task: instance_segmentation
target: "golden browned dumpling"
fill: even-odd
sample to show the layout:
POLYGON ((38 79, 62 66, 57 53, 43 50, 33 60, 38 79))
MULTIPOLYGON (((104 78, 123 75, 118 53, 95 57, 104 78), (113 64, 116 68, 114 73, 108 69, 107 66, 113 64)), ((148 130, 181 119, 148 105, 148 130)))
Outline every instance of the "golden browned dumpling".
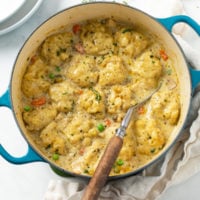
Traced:
POLYGON ((71 44, 72 40, 72 34, 68 33, 58 33, 60 34, 56 34, 49 37, 45 40, 41 47, 41 54, 42 56, 48 64, 56 66, 56 65, 58 66, 62 64, 64 62, 70 57, 72 48, 71 44))

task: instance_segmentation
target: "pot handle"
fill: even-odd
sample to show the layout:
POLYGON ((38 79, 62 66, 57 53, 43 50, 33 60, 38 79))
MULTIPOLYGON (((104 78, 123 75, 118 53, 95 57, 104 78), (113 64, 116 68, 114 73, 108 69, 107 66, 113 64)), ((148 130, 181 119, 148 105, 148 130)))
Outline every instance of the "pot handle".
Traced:
POLYGON ((191 67, 190 68, 190 72, 192 84, 192 86, 193 92, 194 90, 200 83, 200 71, 198 70, 196 70, 191 67))
POLYGON ((191 18, 187 16, 183 15, 176 15, 178 16, 174 16, 166 18, 156 18, 156 20, 162 24, 167 30, 171 32, 173 27, 176 23, 183 22, 187 24, 193 28, 197 33, 199 36, 200 34, 200 25, 195 21, 191 18))
MULTIPOLYGON (((32 146, 28 145, 28 149, 27 154, 21 157, 14 157, 7 152, 1 144, 0 145, 0 155, 9 162, 15 164, 23 164, 31 162, 40 161, 45 161, 30 147, 32 146)), ((7 107, 11 109, 12 108, 10 98, 10 91, 8 88, 7 91, 1 96, 0 97, 0 107, 2 106, 7 107)))
POLYGON ((1 96, 0 97, 0 108, 2 106, 7 107, 11 109, 10 95, 10 91, 8 88, 7 91, 1 96))
MULTIPOLYGON (((176 23, 183 22, 187 24, 192 27, 199 36, 200 36, 200 25, 195 21, 191 18, 187 16, 183 15, 176 15, 178 16, 174 16, 167 18, 157 18, 156 20, 162 24, 167 30, 171 32, 173 27, 176 23)), ((200 71, 196 70, 191 67, 190 66, 190 70, 192 85, 192 89, 194 90, 200 82, 200 71)))

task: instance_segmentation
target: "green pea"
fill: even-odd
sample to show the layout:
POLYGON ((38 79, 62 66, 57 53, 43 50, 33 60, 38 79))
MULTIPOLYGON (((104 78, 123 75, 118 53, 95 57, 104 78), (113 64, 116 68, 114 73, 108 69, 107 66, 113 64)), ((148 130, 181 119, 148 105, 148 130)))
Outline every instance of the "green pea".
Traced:
POLYGON ((50 79, 54 79, 55 78, 55 74, 51 73, 50 72, 49 77, 50 79))
POLYGON ((98 124, 97 127, 98 131, 103 132, 105 130, 105 126, 102 124, 98 124))
POLYGON ((124 163, 125 162, 121 159, 119 159, 116 161, 117 165, 122 166, 124 163))
POLYGON ((31 107, 27 105, 27 106, 24 107, 24 110, 28 112, 29 111, 31 110, 31 107))
POLYGON ((52 155, 52 159, 54 160, 58 160, 59 158, 59 154, 55 153, 52 155))

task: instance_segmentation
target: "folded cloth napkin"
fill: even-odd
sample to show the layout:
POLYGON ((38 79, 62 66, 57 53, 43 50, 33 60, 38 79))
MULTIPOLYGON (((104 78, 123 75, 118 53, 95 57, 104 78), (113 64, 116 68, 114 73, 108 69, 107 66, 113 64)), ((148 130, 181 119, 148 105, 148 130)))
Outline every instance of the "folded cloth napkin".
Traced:
MULTIPOLYGON (((159 161, 148 168, 141 174, 119 180, 109 182, 102 190, 100 195, 99 200, 109 200, 113 199, 118 200, 156 200, 166 189, 174 184, 177 184, 187 179, 191 176, 200 171, 200 139, 199 141, 200 133, 200 92, 196 92, 192 100, 192 104, 187 125, 178 141, 162 160, 159 161)), ((51 180, 44 197, 45 200, 76 200, 80 199, 86 186, 86 182, 77 179, 65 178, 66 179, 55 180, 51 180)), ((149 0, 147 1, 143 0, 137 1, 127 1, 125 2, 144 11, 155 17, 167 17, 180 14, 185 14, 183 3, 181 0, 171 0, 165 1, 149 0)), ((184 33, 189 33, 189 27, 183 24, 180 24, 173 29, 173 34, 183 49, 189 63, 196 69, 200 69, 200 52, 192 47, 183 37, 184 33)))

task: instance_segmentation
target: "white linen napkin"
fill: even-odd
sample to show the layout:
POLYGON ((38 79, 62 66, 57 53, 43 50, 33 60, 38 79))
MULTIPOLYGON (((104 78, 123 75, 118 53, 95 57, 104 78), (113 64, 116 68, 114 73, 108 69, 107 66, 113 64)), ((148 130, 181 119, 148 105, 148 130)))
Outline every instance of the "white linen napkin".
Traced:
MULTIPOLYGON (((168 152, 164 158, 150 167, 142 174, 110 182, 102 189, 99 200, 109 200, 113 199, 118 200, 156 200, 166 189, 174 184, 177 184, 184 181, 196 173, 200 171, 200 139, 199 141, 200 133, 200 92, 196 92, 192 102, 191 112, 189 114, 189 119, 187 123, 187 128, 183 132, 181 137, 169 152, 168 152)), ((83 180, 80 180, 69 178, 50 181, 44 196, 44 200, 77 200, 81 198, 86 184, 83 180)), ((184 10, 183 3, 181 0, 171 0, 165 1, 149 0, 147 1, 143 0, 137 1, 125 1, 130 5, 140 9, 156 17, 167 17, 180 14, 187 14, 184 10)), ((181 24, 173 29, 173 34, 183 49, 184 52, 189 63, 196 69, 200 69, 200 52, 188 43, 184 38, 185 34, 189 34, 190 30, 187 25, 181 24)))

